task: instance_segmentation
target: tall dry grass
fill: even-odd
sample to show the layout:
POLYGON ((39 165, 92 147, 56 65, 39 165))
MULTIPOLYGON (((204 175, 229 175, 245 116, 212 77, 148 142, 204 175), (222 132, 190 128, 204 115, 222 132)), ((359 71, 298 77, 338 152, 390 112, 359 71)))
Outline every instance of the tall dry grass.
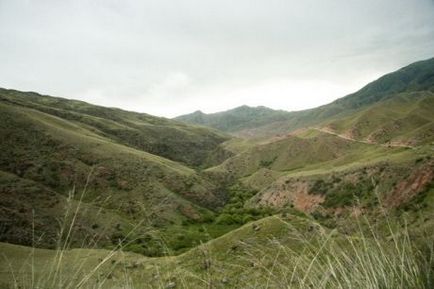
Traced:
MULTIPOLYGON (((201 288, 253 288, 267 289, 271 288, 318 289, 427 289, 434 288, 434 261, 433 238, 428 237, 424 240, 425 246, 417 246, 412 239, 406 226, 392 226, 386 218, 387 230, 380 232, 371 227, 367 221, 360 225, 359 233, 349 236, 339 234, 335 231, 318 233, 315 238, 305 238, 303 232, 293 233, 299 244, 296 248, 278 238, 247 245, 241 255, 236 253, 226 260, 218 260, 219 252, 214 251, 205 244, 195 249, 200 251, 193 263, 205 264, 204 271, 199 273, 184 261, 185 256, 172 257, 172 267, 161 258, 152 259, 143 257, 142 262, 153 260, 160 265, 152 267, 156 272, 150 281, 150 275, 137 273, 138 270, 148 270, 141 268, 132 270, 129 264, 129 255, 123 251, 127 239, 121 240, 113 250, 100 251, 95 255, 90 249, 87 253, 73 254, 71 248, 71 239, 80 209, 80 204, 86 192, 87 184, 79 196, 75 196, 75 189, 70 193, 64 219, 59 235, 59 242, 53 256, 44 262, 36 259, 35 249, 29 254, 27 265, 31 267, 30 271, 11 268, 10 272, 12 281, 7 288, 20 289, 76 289, 123 288, 127 289, 154 288, 184 288, 188 289, 201 288), (79 200, 78 205, 72 206, 72 199, 79 200), (176 281, 171 281, 170 276, 176 275, 176 281), (118 278, 113 280, 114 272, 118 278)), ((286 226, 292 226, 290 222, 286 226)))

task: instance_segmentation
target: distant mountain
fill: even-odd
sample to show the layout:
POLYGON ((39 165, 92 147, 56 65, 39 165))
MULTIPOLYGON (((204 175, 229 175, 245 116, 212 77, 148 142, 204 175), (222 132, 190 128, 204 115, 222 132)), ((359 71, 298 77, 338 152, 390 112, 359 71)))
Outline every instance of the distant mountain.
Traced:
POLYGON ((390 98, 399 93, 421 91, 429 91, 434 92, 434 58, 432 58, 427 60, 416 62, 389 74, 384 75, 377 80, 367 85, 355 93, 349 95, 333 102, 334 105, 339 105, 343 108, 350 109, 354 109, 375 103, 390 98))
POLYGON ((294 112, 278 111, 263 107, 251 108, 245 106, 231 110, 212 114, 204 114, 200 112, 177 117, 176 119, 187 123, 198 124, 215 128, 237 135, 252 137, 271 137, 280 134, 286 134, 297 129, 332 121, 357 113, 374 105, 378 107, 383 102, 387 107, 387 101, 394 98, 403 98, 408 99, 401 104, 406 107, 409 98, 416 100, 422 96, 429 97, 434 91, 434 58, 417 62, 382 77, 354 93, 339 99, 329 104, 312 109, 294 112))
POLYGON ((175 120, 181 121, 186 123, 202 125, 218 129, 227 132, 235 132, 268 124, 274 122, 286 120, 288 112, 281 110, 274 110, 263 106, 251 107, 245 105, 227 111, 208 114, 198 111, 194 112, 194 113, 176 117, 175 120))
MULTIPOLYGON (((71 218, 66 207, 79 208, 71 246, 82 246, 83 242, 99 248, 109 248, 124 240, 129 245, 125 249, 150 255, 180 253, 196 245, 217 237, 246 223, 286 209, 299 215, 301 210, 328 226, 346 229, 357 222, 350 218, 359 211, 370 215, 376 220, 380 211, 376 210, 379 198, 389 209, 399 212, 411 210, 415 218, 420 215, 418 226, 433 226, 432 209, 434 170, 432 147, 434 140, 434 59, 416 63, 380 78, 355 93, 318 108, 296 112, 277 111, 264 107, 243 106, 224 112, 208 114, 199 111, 173 120, 29 92, 0 89, 0 241, 32 246, 35 235, 39 241, 38 247, 56 247, 61 220, 71 218), (227 133, 249 138, 232 138, 227 133), (94 235, 92 241, 83 239, 94 235)), ((231 233, 238 236, 239 230, 231 233)))

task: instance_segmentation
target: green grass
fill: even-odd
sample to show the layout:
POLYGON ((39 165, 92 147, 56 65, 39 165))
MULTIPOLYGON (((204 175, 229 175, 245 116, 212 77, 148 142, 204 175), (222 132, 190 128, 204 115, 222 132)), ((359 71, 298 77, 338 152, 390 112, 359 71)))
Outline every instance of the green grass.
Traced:
POLYGON ((434 104, 433 92, 416 93, 404 93, 397 95, 392 98, 374 105, 368 108, 357 111, 350 116, 323 123, 322 126, 327 126, 339 133, 348 133, 357 139, 364 140, 368 139, 378 143, 394 143, 425 144, 432 141, 432 128, 434 120, 431 109, 434 104))
POLYGON ((292 176, 325 173, 332 171, 346 170, 351 168, 384 161, 397 162, 403 162, 417 157, 419 152, 426 149, 414 150, 403 148, 390 148, 372 144, 359 143, 343 139, 336 136, 323 133, 319 133, 309 138, 294 136, 252 146, 248 149, 226 160, 221 165, 205 170, 208 174, 217 178, 227 175, 227 179, 234 181, 239 178, 247 185, 256 188, 263 189, 274 182, 280 177, 288 175, 292 176))
MULTIPOLYGON (((174 121, 144 114, 97 106, 83 102, 28 93, 11 90, 0 89, 0 97, 3 102, 20 109, 25 108, 32 109, 57 118, 68 121, 68 129, 79 126, 91 130, 94 134, 105 137, 115 142, 186 164, 190 166, 199 167, 210 165, 210 155, 216 154, 220 144, 229 138, 223 134, 213 130, 195 126, 190 126, 174 121)), ((46 119, 51 124, 52 119, 46 119)), ((213 161, 220 161, 218 158, 213 161)))
POLYGON ((1 241, 17 243, 23 246, 0 243, 0 288, 294 288, 407 288, 424 289, 433 287, 433 163, 432 159, 433 123, 432 60, 410 66, 380 79, 352 95, 320 108, 295 113, 277 112, 264 108, 244 108, 214 116, 227 130, 240 135, 258 136, 282 134, 268 139, 250 139, 232 138, 215 130, 148 115, 92 105, 83 102, 0 89, 0 199, 1 241), (332 134, 320 130, 323 126, 332 129, 332 134), (409 145, 387 147, 387 143, 409 145))
MULTIPOLYGON (((1 243, 2 257, 0 263, 5 270, 1 272, 4 288, 67 288, 258 288, 366 288, 385 289, 392 288, 418 289, 433 288, 432 242, 424 247, 417 247, 406 229, 398 233, 390 226, 387 235, 380 234, 367 224, 368 231, 361 231, 355 236, 346 236, 326 229, 307 219, 288 215, 284 218, 275 216, 266 218, 244 226, 176 257, 147 258, 142 256, 123 252, 121 247, 117 251, 76 249, 65 249, 61 251, 36 249, 1 243)), ((354 220, 361 223, 366 221, 354 220)))
MULTIPOLYGON (((89 188, 83 200, 88 208, 88 213, 81 216, 79 223, 83 232, 94 232, 100 235, 99 246, 106 247, 111 244, 114 235, 118 235, 130 229, 132 224, 137 224, 144 220, 159 230, 163 225, 180 224, 182 220, 192 218, 182 213, 185 208, 189 208, 193 215, 200 215, 208 210, 203 207, 217 207, 223 204, 222 197, 217 195, 216 186, 198 174, 195 168, 118 142, 98 129, 80 121, 64 118, 60 115, 51 114, 37 109, 5 102, 0 102, 0 132, 2 136, 0 160, 1 183, 0 198, 9 204, 8 208, 0 211, 0 216, 7 228, 12 227, 1 239, 25 245, 31 244, 29 235, 34 209, 37 220, 38 235, 42 236, 38 246, 52 247, 58 225, 57 222, 69 190, 74 187, 80 192, 89 172, 92 172, 89 188)), ((82 117, 98 118, 98 121, 112 125, 113 119, 104 119, 102 115, 91 115, 82 117)), ((203 129, 199 129, 200 133, 214 134, 203 129)), ((75 245, 80 247, 81 241, 78 236, 75 245)), ((67 105, 68 101, 59 101, 59 105, 67 105)), ((161 123, 172 123, 167 120, 157 120, 161 123)), ((28 101, 23 93, 21 101, 28 101)), ((195 134, 196 128, 192 128, 191 134, 195 134)), ((188 131, 190 128, 180 124, 188 131)))

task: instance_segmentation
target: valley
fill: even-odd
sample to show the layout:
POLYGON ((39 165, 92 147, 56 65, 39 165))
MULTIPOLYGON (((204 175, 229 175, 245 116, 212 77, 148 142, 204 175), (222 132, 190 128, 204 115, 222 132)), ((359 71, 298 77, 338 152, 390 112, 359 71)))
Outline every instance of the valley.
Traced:
POLYGON ((381 288, 429 288, 434 284, 432 254, 434 227, 434 58, 412 64, 382 77, 354 93, 315 109, 292 112, 244 106, 220 113, 206 114, 200 111, 171 119, 157 117, 146 114, 93 105, 85 102, 7 89, 0 89, 0 267, 0 288, 140 288, 363 288, 381 288), (377 261, 378 267, 367 266, 377 261))

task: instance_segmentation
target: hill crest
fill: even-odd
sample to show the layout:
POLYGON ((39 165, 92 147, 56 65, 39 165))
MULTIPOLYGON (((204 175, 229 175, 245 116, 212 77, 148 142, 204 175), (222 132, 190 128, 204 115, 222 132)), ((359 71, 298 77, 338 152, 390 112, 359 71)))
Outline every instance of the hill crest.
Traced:
POLYGON ((328 104, 311 109, 298 111, 293 111, 275 110, 263 106, 251 107, 245 105, 225 111, 209 114, 202 114, 198 118, 196 113, 179 116, 174 119, 187 123, 196 124, 211 127, 240 136, 268 137, 284 133, 288 133, 296 129, 319 124, 326 121, 345 116, 364 108, 381 103, 395 97, 400 94, 405 93, 424 91, 429 93, 434 91, 434 57, 426 60, 415 62, 398 70, 385 75, 366 85, 358 91, 338 99, 328 104))

